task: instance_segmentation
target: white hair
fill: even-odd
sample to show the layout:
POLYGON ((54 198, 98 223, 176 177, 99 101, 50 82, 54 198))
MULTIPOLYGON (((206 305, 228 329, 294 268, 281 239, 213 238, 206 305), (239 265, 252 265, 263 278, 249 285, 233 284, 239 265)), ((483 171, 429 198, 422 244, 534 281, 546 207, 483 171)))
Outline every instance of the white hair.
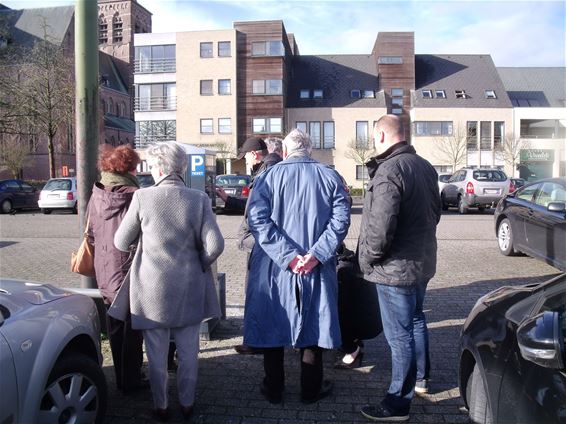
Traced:
POLYGON ((282 156, 282 139, 275 137, 269 137, 264 140, 265 143, 267 147, 267 151, 270 153, 276 153, 282 156))
POLYGON ((294 129, 283 139, 283 145, 286 147, 288 156, 292 154, 299 154, 303 155, 310 156, 312 151, 312 143, 309 135, 298 129, 294 129))
POLYGON ((185 173, 188 165, 186 152, 184 150, 178 143, 172 142, 161 142, 150 145, 146 150, 147 160, 158 167, 164 175, 170 175, 175 174, 183 176, 185 173))

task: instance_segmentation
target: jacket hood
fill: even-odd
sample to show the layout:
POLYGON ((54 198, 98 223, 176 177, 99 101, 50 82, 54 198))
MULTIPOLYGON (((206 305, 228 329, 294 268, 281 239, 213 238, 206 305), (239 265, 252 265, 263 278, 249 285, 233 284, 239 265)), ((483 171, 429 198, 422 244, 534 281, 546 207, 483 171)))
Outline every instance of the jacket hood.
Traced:
POLYGON ((98 182, 94 184, 92 196, 90 201, 93 202, 98 214, 105 220, 109 220, 118 214, 126 207, 128 207, 132 199, 134 192, 139 188, 131 186, 105 186, 98 182))

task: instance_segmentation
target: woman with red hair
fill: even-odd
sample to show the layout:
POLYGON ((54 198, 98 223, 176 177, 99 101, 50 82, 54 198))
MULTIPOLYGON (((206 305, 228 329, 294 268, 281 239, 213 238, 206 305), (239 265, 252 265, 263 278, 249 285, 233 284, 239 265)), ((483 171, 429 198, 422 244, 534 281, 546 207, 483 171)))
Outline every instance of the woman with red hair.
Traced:
MULTIPOLYGON (((136 175, 136 169, 140 161, 138 154, 128 145, 122 145, 115 148, 109 145, 102 145, 100 151, 98 165, 101 177, 100 181, 94 184, 92 194, 88 208, 89 227, 88 232, 95 248, 94 263, 98 287, 108 308, 113 301, 131 264, 130 255, 115 248, 113 240, 114 235, 129 207, 134 193, 139 187, 136 175)), ((123 321, 107 316, 107 330, 114 363, 117 387, 125 394, 131 393, 142 387, 143 335, 141 331, 132 329, 130 315, 123 321)))

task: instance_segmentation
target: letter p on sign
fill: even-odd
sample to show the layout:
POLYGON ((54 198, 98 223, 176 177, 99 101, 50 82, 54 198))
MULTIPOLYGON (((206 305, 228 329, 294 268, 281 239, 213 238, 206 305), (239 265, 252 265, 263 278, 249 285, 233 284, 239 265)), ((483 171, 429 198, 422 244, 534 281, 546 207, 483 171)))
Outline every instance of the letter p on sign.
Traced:
POLYGON ((190 168, 191 166, 191 176, 204 176, 205 172, 204 159, 204 155, 191 155, 190 168))

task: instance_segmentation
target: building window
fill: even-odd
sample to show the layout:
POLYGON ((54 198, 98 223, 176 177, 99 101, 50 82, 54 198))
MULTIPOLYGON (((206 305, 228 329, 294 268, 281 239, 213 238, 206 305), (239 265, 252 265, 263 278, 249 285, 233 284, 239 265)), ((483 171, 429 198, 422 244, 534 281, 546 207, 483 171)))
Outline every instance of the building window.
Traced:
POLYGON ((145 147, 149 144, 161 141, 171 141, 176 139, 176 120, 167 120, 165 121, 137 121, 135 124, 135 147, 140 148, 145 147))
POLYGON ((403 64, 403 58, 400 56, 379 56, 378 59, 378 64, 403 64))
POLYGON ((252 118, 252 129, 253 133, 282 133, 282 118, 252 118))
POLYGON ((269 95, 282 95, 282 80, 252 80, 252 94, 269 95))
POLYGON ((138 73, 159 72, 175 72, 176 68, 176 56, 175 45, 155 45, 153 46, 141 46, 135 47, 134 71, 138 73))
POLYGON ((330 149, 335 147, 335 123, 332 121, 325 121, 323 124, 323 148, 326 149, 330 149))
POLYGON ((310 97, 310 90, 306 89, 302 89, 301 91, 300 89, 300 99, 309 99, 310 97))
POLYGON ((470 150, 477 150, 477 122, 475 121, 468 121, 467 124, 467 149, 470 150))
POLYGON ((162 84, 139 84, 135 86, 135 91, 134 110, 137 111, 164 110, 176 110, 176 83, 164 83, 162 84))
POLYGON ((468 98, 468 96, 465 91, 466 90, 455 90, 455 94, 456 98, 460 98, 464 99, 468 98))
POLYGON ((368 121, 356 121, 356 146, 359 147, 368 147, 369 143, 368 144, 369 139, 368 134, 368 121))
POLYGON ((307 128, 307 122, 297 121, 295 127, 301 131, 305 133, 308 133, 307 128))
POLYGON ((316 149, 320 149, 321 147, 321 123, 317 121, 313 121, 315 122, 309 122, 309 130, 308 132, 312 143, 312 147, 316 149))
POLYGON ((505 123, 500 121, 496 121, 495 123, 494 121, 494 149, 501 149, 503 144, 503 140, 505 136, 505 123))
POLYGON ((200 83, 200 94, 203 95, 212 95, 213 93, 213 80, 201 80, 200 83))
POLYGON ((480 149, 483 150, 491 150, 491 122, 489 121, 481 121, 480 126, 480 149))
POLYGON ((232 132, 231 123, 231 118, 219 118, 218 121, 218 130, 219 134, 229 134, 232 132))
POLYGON ((372 90, 364 90, 362 94, 362 97, 365 98, 375 98, 375 92, 372 90))
POLYGON ((114 105, 112 98, 109 98, 107 104, 107 108, 106 113, 110 115, 113 113, 114 105))
POLYGON ((126 116, 126 106, 125 102, 121 102, 120 105, 119 116, 124 117, 126 116))
POLYGON ((221 95, 230 95, 231 93, 231 80, 229 79, 222 79, 218 80, 218 94, 221 95))
POLYGON ((252 42, 252 56, 284 56, 284 47, 282 41, 278 40, 276 41, 270 41, 252 42))
POLYGON ((213 134, 213 119, 207 118, 205 119, 200 119, 200 130, 201 134, 213 134))
POLYGON ((394 97, 402 97, 404 94, 404 90, 401 88, 392 88, 391 91, 391 96, 394 97))
POLYGON ((231 42, 229 41, 225 41, 223 42, 218 42, 218 57, 230 57, 231 55, 231 42))
POLYGON ((391 100, 392 103, 392 107, 403 107, 403 97, 395 97, 391 100))
POLYGON ((113 41, 114 43, 118 43, 122 42, 123 36, 122 31, 123 33, 123 25, 122 18, 116 13, 113 18, 113 41))
POLYGON ((446 94, 444 90, 435 90, 435 97, 437 98, 441 98, 445 99, 446 98, 446 94))
POLYGON ((366 166, 364 165, 356 165, 356 180, 368 180, 369 178, 368 170, 366 166))
POLYGON ((422 90, 422 98, 426 99, 430 99, 433 98, 432 91, 430 90, 422 90))
POLYGON ((361 98, 361 91, 359 89, 355 89, 350 91, 350 97, 353 98, 361 98))
POLYGON ((494 90, 485 90, 485 98, 488 99, 496 99, 497 97, 494 90))
POLYGON ((403 112, 404 111, 400 108, 392 108, 391 113, 397 115, 401 115, 403 112))
POLYGON ((201 42, 200 45, 200 57, 203 58, 212 58, 213 56, 213 43, 211 42, 201 42))
POLYGON ((453 134, 453 125, 452 121, 415 121, 414 124, 415 131, 415 136, 449 136, 453 134))
POLYGON ((322 99, 323 97, 323 90, 319 89, 315 89, 314 91, 313 89, 313 98, 316 99, 322 99))
POLYGON ((107 21, 105 18, 103 14, 102 13, 99 17, 98 21, 99 39, 99 44, 103 44, 107 43, 108 39, 108 26, 107 21))

